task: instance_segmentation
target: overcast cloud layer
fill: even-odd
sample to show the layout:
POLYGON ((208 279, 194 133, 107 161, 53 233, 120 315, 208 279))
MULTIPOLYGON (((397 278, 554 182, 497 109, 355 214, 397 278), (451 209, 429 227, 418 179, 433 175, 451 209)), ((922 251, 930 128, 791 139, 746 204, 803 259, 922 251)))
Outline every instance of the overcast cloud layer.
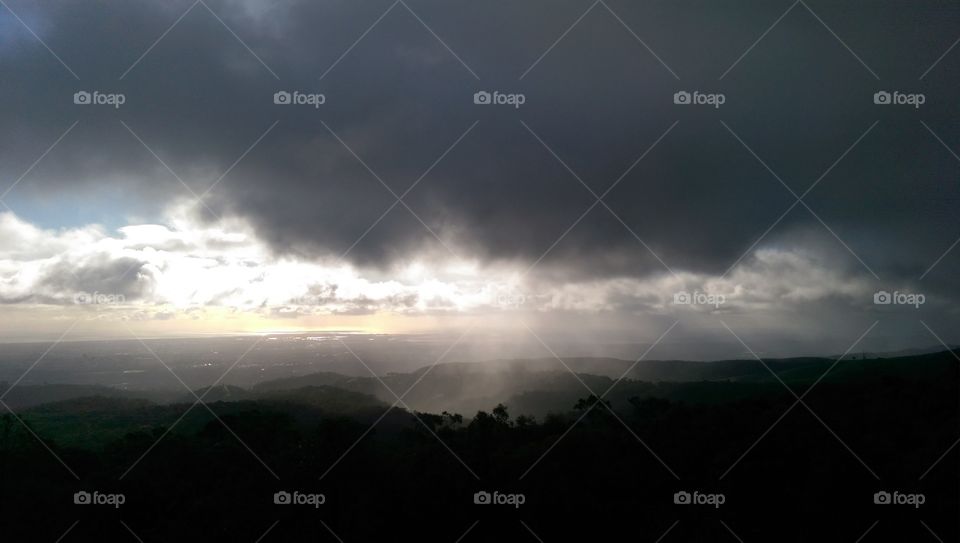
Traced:
POLYGON ((762 3, 578 1, 520 2, 380 1, 260 2, 244 1, 75 3, 10 1, 0 16, 0 190, 12 213, 3 215, 0 300, 7 305, 70 303, 79 293, 106 292, 156 306, 155 314, 213 305, 272 313, 480 312, 512 305, 572 323, 582 314, 676 316, 675 293, 702 290, 725 295, 727 312, 747 314, 811 339, 848 321, 850 341, 874 319, 873 293, 882 290, 924 293, 924 321, 954 330, 960 250, 948 251, 960 235, 957 217, 959 51, 946 52, 958 37, 960 7, 941 2, 762 3), (121 107, 75 105, 74 92, 123 93, 121 107), (477 91, 524 94, 522 107, 474 104, 477 91), (677 91, 724 94, 722 106, 673 104, 677 91), (186 294, 176 287, 193 279, 188 263, 210 258, 212 277, 186 294), (274 104, 276 91, 324 94, 321 106, 274 104), (924 94, 920 106, 875 104, 877 91, 924 94), (397 274, 415 264, 428 267, 427 279, 397 274), (257 290, 243 265, 258 279, 290 288, 257 290), (280 274, 285 265, 302 266, 298 282, 280 274))

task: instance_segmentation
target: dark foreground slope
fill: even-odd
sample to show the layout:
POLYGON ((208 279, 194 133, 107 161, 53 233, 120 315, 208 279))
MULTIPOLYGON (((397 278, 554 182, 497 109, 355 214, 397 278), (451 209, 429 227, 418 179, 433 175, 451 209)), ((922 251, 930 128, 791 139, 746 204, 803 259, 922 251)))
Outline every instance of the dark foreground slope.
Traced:
POLYGON ((532 420, 517 410, 499 408, 464 419, 450 414, 413 414, 364 394, 330 387, 305 387, 255 392, 228 388, 208 393, 209 405, 156 405, 124 398, 76 400, 33 408, 0 419, 0 541, 54 541, 70 529, 63 541, 259 541, 361 541, 551 541, 625 539, 640 541, 833 541, 896 541, 958 540, 958 448, 958 362, 949 352, 913 358, 840 362, 823 381, 816 382, 831 365, 814 359, 747 378, 659 384, 624 381, 611 390, 661 390, 666 394, 637 394, 608 405, 596 401, 580 383, 579 398, 554 414, 532 420), (73 504, 77 491, 124 495, 122 506, 73 504), (323 493, 323 505, 274 503, 277 492, 289 492, 292 500, 323 493), (923 500, 922 505, 874 504, 877 492, 888 492, 893 500, 923 500), (478 491, 516 504, 474 504, 478 491), (689 498, 723 504, 676 504, 689 498))

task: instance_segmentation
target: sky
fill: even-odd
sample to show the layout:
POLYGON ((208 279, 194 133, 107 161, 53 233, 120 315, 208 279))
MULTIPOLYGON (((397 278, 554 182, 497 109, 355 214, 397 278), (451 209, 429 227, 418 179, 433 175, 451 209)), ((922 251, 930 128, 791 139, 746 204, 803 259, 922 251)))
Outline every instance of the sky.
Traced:
POLYGON ((570 0, 464 2, 459 0, 74 2, 4 0, 0 19, 0 340, 182 335, 297 330, 353 330, 382 333, 538 330, 546 336, 653 342, 666 331, 691 343, 734 338, 782 355, 892 349, 960 342, 957 277, 960 268, 958 83, 960 6, 947 2, 765 2, 570 0))

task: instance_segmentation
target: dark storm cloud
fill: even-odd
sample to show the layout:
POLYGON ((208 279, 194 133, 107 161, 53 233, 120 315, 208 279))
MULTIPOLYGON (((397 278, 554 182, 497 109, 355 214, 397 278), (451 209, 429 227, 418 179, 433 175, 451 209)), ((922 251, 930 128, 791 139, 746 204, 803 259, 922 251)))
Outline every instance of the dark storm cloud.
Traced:
POLYGON ((101 256, 79 266, 64 263, 51 266, 37 288, 38 292, 81 293, 81 297, 94 294, 116 297, 125 301, 137 301, 150 292, 151 276, 144 263, 130 258, 121 258, 111 259, 101 256))
MULTIPOLYGON (((534 263, 606 190, 605 205, 599 203, 554 247, 539 269, 556 277, 642 275, 665 271, 630 229, 673 269, 722 274, 796 201, 793 195, 737 140, 732 131, 798 196, 829 171, 804 199, 819 218, 798 203, 760 244, 787 248, 799 244, 823 246, 853 273, 868 274, 851 250, 884 281, 917 280, 956 238, 957 162, 919 120, 955 149, 960 141, 955 96, 960 54, 949 55, 920 81, 920 76, 954 42, 960 11, 932 1, 904 7, 873 2, 809 3, 830 30, 799 4, 755 48, 730 68, 791 4, 643 3, 610 0, 615 16, 598 3, 534 68, 530 67, 592 3, 583 1, 463 2, 409 0, 416 16, 399 3, 343 58, 339 58, 393 2, 207 2, 228 28, 199 3, 158 44, 130 68, 192 3, 9 3, 79 77, 79 81, 6 12, 0 12, 0 98, 2 178, 14 180, 77 118, 81 123, 5 198, 14 204, 62 195, 110 192, 117 216, 204 192, 276 121, 280 121, 203 200, 215 213, 244 215, 277 251, 317 256, 350 252, 350 260, 376 269, 426 249, 444 253, 420 219, 459 255, 534 263), (124 93, 128 101, 120 108, 74 106, 71 95, 81 89, 124 93), (920 108, 873 105, 874 91, 923 92, 927 102, 920 108), (318 108, 272 104, 277 90, 324 93, 328 102, 318 108), (473 93, 480 90, 525 94, 523 107, 473 105, 473 93), (726 94, 721 108, 673 105, 679 90, 726 94), (367 167, 399 196, 430 169, 408 195, 398 205, 357 243, 353 245, 396 200, 367 167), (154 151, 191 189, 184 187, 130 132, 154 151), (538 136, 584 181, 586 188, 537 140, 538 136), (880 121, 838 164, 832 166, 876 121, 880 121), (464 139, 431 170, 430 166, 462 135, 464 139), (633 165, 663 135, 658 145, 633 165)), ((959 262, 956 253, 945 258, 925 281, 946 287, 959 262)))

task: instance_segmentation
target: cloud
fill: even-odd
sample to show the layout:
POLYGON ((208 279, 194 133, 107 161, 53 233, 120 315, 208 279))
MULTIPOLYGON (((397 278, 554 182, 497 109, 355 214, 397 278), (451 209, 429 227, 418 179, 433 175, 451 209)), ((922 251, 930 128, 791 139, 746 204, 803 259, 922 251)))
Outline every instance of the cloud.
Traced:
POLYGON ((341 329, 354 319, 368 319, 365 326, 378 330, 376 321, 419 329, 448 328, 469 320, 494 333, 517 334, 530 322, 564 338, 591 344, 603 336, 618 341, 654 340, 649 335, 675 321, 683 323, 670 340, 680 345, 732 339, 718 334, 719 321, 733 322, 739 332, 771 352, 798 354, 843 349, 874 320, 884 320, 883 342, 872 344, 873 350, 931 343, 915 329, 918 317, 940 330, 957 315, 953 299, 916 282, 886 283, 881 287, 853 266, 837 266, 831 250, 766 248, 753 251, 725 275, 684 271, 634 277, 577 277, 524 275, 525 266, 424 258, 400 263, 386 272, 337 261, 276 255, 247 223, 229 219, 214 224, 193 222, 182 208, 173 208, 164 224, 128 224, 112 234, 95 225, 63 230, 42 229, 8 213, 0 213, 0 239, 8 240, 0 254, 0 320, 9 331, 27 326, 33 336, 58 335, 72 320, 82 321, 96 337, 116 337, 118 323, 138 328, 140 334, 155 334, 161 325, 166 334, 222 333, 227 330, 314 329, 321 323, 341 329), (925 302, 921 307, 874 304, 874 295, 881 288, 892 292, 924 294, 925 302), (12 233, 30 233, 20 239, 12 233))
POLYGON ((41 230, 7 212, 0 215, 0 233, 4 239, 21 241, 7 244, 0 253, 0 299, 8 303, 61 304, 99 304, 98 295, 106 305, 137 310, 153 306, 181 312, 208 305, 255 313, 266 311, 281 315, 314 314, 360 314, 382 312, 408 313, 475 308, 493 303, 484 299, 482 281, 476 278, 454 282, 457 274, 447 274, 447 283, 433 276, 434 270, 422 269, 406 276, 400 271, 402 280, 379 280, 364 277, 353 267, 273 255, 249 227, 235 221, 210 225, 193 223, 184 216, 168 218, 173 227, 152 224, 124 226, 111 236, 95 225, 73 230, 41 230))
POLYGON ((8 244, 0 254, 0 298, 12 303, 75 304, 78 294, 111 296, 111 304, 138 308, 154 306, 180 311, 209 305, 256 313, 264 310, 287 318, 318 313, 329 314, 468 312, 480 313, 497 310, 608 312, 677 312, 689 309, 712 310, 708 307, 678 307, 673 296, 680 292, 700 292, 724 296, 724 310, 766 310, 841 298, 861 308, 869 301, 875 285, 852 269, 843 269, 831 262, 831 254, 773 249, 759 249, 724 276, 687 272, 673 274, 666 272, 647 277, 560 280, 527 278, 520 267, 498 267, 450 261, 444 266, 413 260, 391 271, 389 279, 381 279, 351 265, 275 256, 249 226, 235 221, 213 225, 193 223, 184 216, 171 216, 169 222, 178 226, 131 225, 120 228, 114 236, 95 226, 59 231, 39 229, 8 213, 0 214, 0 233, 7 239, 22 239, 23 244, 8 244), (29 232, 29 236, 15 237, 20 232, 29 232), (37 250, 25 251, 27 243, 37 250))
POLYGON ((5 74, 0 122, 0 178, 5 180, 3 201, 21 217, 0 213, 0 300, 7 304, 70 304, 78 293, 103 293, 147 318, 219 308, 270 315, 462 314, 518 308, 544 315, 575 313, 711 315, 719 308, 670 306, 675 291, 724 294, 723 312, 756 311, 760 326, 820 326, 813 317, 790 320, 790 311, 862 315, 865 292, 910 287, 946 304, 957 299, 960 250, 946 252, 956 240, 956 161, 948 149, 960 141, 960 128, 950 121, 958 77, 953 54, 921 81, 916 78, 953 43, 960 10, 931 0, 913 4, 909 26, 897 8, 873 4, 867 13, 836 4, 812 6, 843 44, 807 10, 795 9, 744 57, 740 57, 783 11, 778 5, 732 10, 704 0, 691 8, 610 0, 578 20, 588 6, 577 0, 455 3, 427 0, 394 5, 391 0, 264 3, 244 0, 214 0, 196 5, 171 29, 193 2, 97 5, 9 0, 8 4, 79 77, 79 81, 5 10, 0 11, 0 71, 5 74), (928 96, 922 110, 876 106, 874 92, 895 88, 928 96), (121 108, 75 105, 71 97, 80 90, 125 94, 121 108), (721 108, 674 105, 677 91, 725 94, 721 108), (473 104, 477 91, 525 94, 523 107, 473 104), (321 107, 273 104, 277 91, 325 94, 321 107), (203 202, 168 214, 199 195, 203 202))
MULTIPOLYGON (((671 68, 666 70, 607 10, 595 9, 522 79, 518 78, 585 9, 578 1, 545 4, 498 2, 453 6, 435 0, 410 4, 442 43, 402 6, 396 7, 337 63, 340 56, 391 3, 296 2, 272 7, 253 2, 209 2, 243 43, 199 5, 122 78, 117 80, 191 3, 111 6, 113 17, 102 17, 90 6, 56 3, 12 4, 40 28, 82 79, 76 82, 42 47, 20 42, 0 55, 0 67, 12 76, 11 100, 19 106, 2 112, 4 177, 16 178, 75 118, 81 122, 12 193, 13 205, 33 209, 50 193, 85 199, 84 204, 111 218, 128 210, 156 218, 171 201, 191 195, 153 152, 197 194, 216 214, 244 218, 277 255, 342 255, 356 265, 386 269, 414 254, 473 257, 488 261, 539 263, 544 273, 600 278, 658 275, 668 266, 698 273, 721 273, 779 218, 765 242, 800 246, 791 233, 819 231, 820 240, 831 240, 820 219, 883 278, 918 277, 956 238, 948 219, 958 188, 948 184, 952 159, 918 123, 901 126, 896 118, 884 120, 833 169, 829 168, 877 118, 874 78, 807 12, 796 11, 719 83, 717 79, 776 15, 757 10, 734 12, 706 4, 702 12, 663 7, 657 18, 687 25, 651 25, 649 7, 611 1, 610 6, 671 68), (126 92, 127 104, 117 111, 74 106, 68 97, 86 87, 126 92), (673 106, 672 93, 687 88, 725 92, 728 102, 715 112, 673 106), (475 106, 471 95, 481 89, 526 93, 523 109, 475 106), (329 99, 322 109, 275 106, 272 94, 283 90, 324 93, 329 99), (816 215, 800 204, 780 218, 796 200, 750 153, 755 152, 798 195, 829 170, 805 200, 816 215), (680 122, 653 150, 649 148, 676 121, 680 122), (394 199, 418 181, 400 205, 394 199), (932 199, 931 190, 946 191, 946 199, 932 199), (751 147, 746 150, 720 121, 751 147), (591 205, 609 188, 604 204, 591 205)), ((841 11, 823 7, 822 12, 875 69, 888 74, 907 59, 869 53, 884 46, 841 11)), ((929 81, 925 118, 942 114, 956 77, 947 69, 929 81)), ((945 34, 950 17, 918 6, 931 34, 945 34)), ((919 39, 909 56, 935 58, 943 49, 919 39)), ((940 280, 958 265, 951 257, 931 280, 940 280)), ((948 142, 960 138, 948 124, 935 127, 948 142)), ((216 221, 204 206, 196 207, 198 218, 216 221)), ((879 9, 874 18, 897 17, 879 9)))

